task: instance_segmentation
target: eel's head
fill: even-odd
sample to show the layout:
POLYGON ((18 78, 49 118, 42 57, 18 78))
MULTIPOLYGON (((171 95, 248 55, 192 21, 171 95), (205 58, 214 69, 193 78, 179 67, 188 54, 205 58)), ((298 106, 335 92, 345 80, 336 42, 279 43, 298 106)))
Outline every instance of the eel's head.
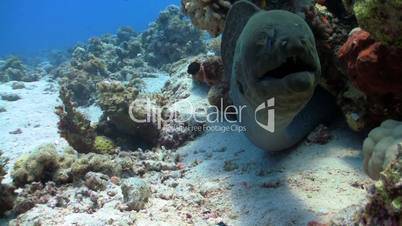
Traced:
MULTIPOLYGON (((239 34, 236 42, 232 60, 230 80, 231 82, 231 96, 235 104, 246 104, 254 110, 260 105, 269 99, 275 97, 276 120, 276 127, 280 129, 288 126, 294 118, 311 98, 318 82, 321 71, 319 59, 315 45, 314 36, 306 22, 299 16, 290 12, 281 10, 274 10, 268 11, 258 10, 250 16, 239 34)), ((262 121, 266 120, 266 112, 261 112, 260 116, 257 112, 257 117, 262 121)))

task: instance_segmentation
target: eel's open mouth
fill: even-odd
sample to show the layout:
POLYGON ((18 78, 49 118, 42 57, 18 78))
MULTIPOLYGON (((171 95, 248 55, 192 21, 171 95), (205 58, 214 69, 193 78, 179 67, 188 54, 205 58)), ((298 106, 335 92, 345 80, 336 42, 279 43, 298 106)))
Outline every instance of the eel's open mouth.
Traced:
POLYGON ((309 72, 314 73, 315 69, 315 67, 311 65, 313 64, 307 62, 306 59, 304 59, 299 56, 291 56, 286 59, 286 61, 277 67, 273 69, 269 70, 261 76, 260 75, 260 80, 264 80, 270 78, 281 79, 289 75, 294 73, 305 72, 309 72))

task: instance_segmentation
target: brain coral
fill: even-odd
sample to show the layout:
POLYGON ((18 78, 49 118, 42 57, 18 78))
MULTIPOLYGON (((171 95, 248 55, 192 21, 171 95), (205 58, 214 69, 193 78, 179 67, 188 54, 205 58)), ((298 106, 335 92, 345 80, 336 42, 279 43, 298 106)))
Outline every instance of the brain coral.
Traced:
POLYGON ((397 46, 402 48, 402 1, 400 0, 357 0, 354 6, 354 12, 360 26, 364 29, 370 32, 376 40, 388 44, 397 46))
POLYGON ((388 165, 391 161, 395 160, 398 154, 398 145, 402 145, 402 122, 393 120, 388 120, 383 122, 380 127, 373 129, 368 135, 363 144, 364 168, 366 172, 371 178, 376 180, 380 178, 380 174, 388 165))

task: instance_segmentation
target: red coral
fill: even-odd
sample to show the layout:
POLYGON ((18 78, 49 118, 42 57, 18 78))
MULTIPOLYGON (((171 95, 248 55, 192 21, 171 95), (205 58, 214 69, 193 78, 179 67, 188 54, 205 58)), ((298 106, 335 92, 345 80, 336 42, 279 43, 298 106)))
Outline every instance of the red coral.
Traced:
POLYGON ((390 46, 387 46, 374 40, 368 32, 361 30, 353 33, 346 42, 339 50, 338 55, 340 61, 346 70, 349 77, 354 85, 368 96, 387 95, 398 96, 402 96, 402 49, 390 46))

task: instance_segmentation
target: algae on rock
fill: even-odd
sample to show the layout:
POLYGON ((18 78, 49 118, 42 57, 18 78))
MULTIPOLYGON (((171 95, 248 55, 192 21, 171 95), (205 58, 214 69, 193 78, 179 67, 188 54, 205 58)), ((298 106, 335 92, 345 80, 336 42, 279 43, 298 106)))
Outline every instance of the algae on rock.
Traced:
POLYGON ((45 182, 53 179, 53 173, 59 168, 58 155, 54 145, 48 144, 40 146, 36 149, 30 154, 26 154, 22 156, 17 160, 11 173, 11 176, 15 185, 18 187, 34 182, 45 182))
POLYGON ((363 29, 368 31, 376 40, 384 43, 389 45, 393 45, 402 48, 402 23, 401 19, 402 13, 402 1, 398 0, 389 0, 385 1, 381 0, 357 0, 354 5, 354 12, 359 24, 363 29))

